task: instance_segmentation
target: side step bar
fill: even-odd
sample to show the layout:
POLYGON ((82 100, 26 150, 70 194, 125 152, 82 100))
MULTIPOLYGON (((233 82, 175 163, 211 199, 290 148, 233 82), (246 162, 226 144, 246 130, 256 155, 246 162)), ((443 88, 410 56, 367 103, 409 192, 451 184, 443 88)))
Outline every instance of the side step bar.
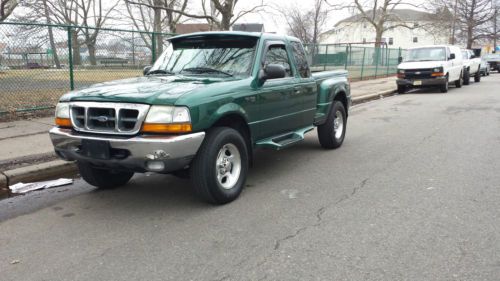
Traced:
POLYGON ((265 148, 277 150, 280 150, 301 141, 305 138, 304 135, 308 132, 314 129, 314 126, 309 126, 295 131, 286 133, 281 135, 275 136, 261 140, 256 143, 256 147, 261 148, 265 148))

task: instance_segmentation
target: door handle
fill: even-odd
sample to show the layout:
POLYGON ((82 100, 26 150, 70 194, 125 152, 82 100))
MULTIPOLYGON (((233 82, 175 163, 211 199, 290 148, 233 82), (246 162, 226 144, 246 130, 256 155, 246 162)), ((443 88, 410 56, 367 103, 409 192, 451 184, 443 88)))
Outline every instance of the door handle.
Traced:
POLYGON ((299 87, 294 87, 294 92, 293 90, 294 94, 298 94, 297 95, 301 93, 301 91, 299 87))

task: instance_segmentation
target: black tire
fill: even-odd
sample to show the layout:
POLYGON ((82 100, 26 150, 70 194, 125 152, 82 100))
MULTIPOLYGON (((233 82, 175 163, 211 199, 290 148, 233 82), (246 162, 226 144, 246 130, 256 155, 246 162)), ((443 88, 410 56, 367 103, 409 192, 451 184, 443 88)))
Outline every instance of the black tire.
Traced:
POLYGON ((474 77, 474 82, 479 83, 481 80, 481 74, 479 68, 474 77))
POLYGON ((440 91, 443 93, 447 93, 449 88, 449 82, 448 78, 449 79, 447 75, 445 83, 440 87, 440 91))
POLYGON ((82 162, 78 161, 77 164, 81 177, 89 184, 102 189, 111 189, 125 185, 132 177, 134 174, 133 172, 129 172, 117 171, 106 169, 102 169, 96 168, 92 166, 86 162, 82 162))
POLYGON ((469 85, 470 83, 470 74, 468 70, 464 70, 463 79, 463 84, 465 85, 469 85))
POLYGON ((455 87, 457 88, 461 88, 463 84, 463 73, 461 72, 458 80, 455 81, 455 87))
POLYGON ((397 89, 398 94, 404 94, 406 92, 407 88, 405 85, 399 85, 398 84, 397 89))
MULTIPOLYGON (((236 199, 240 194, 245 184, 248 171, 248 151, 245 140, 239 132, 229 127, 216 127, 208 131, 204 141, 191 165, 190 172, 191 170, 190 178, 195 191, 200 198, 205 201, 212 204, 226 204, 236 199), (219 181, 217 176, 219 172, 216 163, 222 149, 230 145, 234 149, 238 151, 240 158, 240 171, 236 181, 230 188, 224 188, 219 181)), ((233 171, 234 165, 231 161, 229 173, 233 171)), ((224 169, 227 167, 219 167, 224 169)))
POLYGON ((346 131, 347 117, 346 111, 344 106, 341 101, 334 100, 332 107, 324 124, 318 126, 318 138, 320 143, 323 148, 329 149, 333 149, 337 148, 341 146, 344 140, 346 131), (335 122, 335 118, 336 120, 338 114, 342 117, 342 123, 341 132, 338 136, 335 122))

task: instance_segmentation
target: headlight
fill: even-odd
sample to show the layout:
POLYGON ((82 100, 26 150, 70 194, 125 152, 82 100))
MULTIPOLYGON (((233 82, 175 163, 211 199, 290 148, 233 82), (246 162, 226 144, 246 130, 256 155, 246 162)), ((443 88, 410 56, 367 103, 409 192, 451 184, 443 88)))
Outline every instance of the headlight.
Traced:
POLYGON ((179 133, 188 132, 192 131, 192 128, 189 110, 187 107, 161 106, 151 106, 141 130, 142 132, 159 133, 179 133))
POLYGON ((399 69, 398 72, 400 74, 404 74, 405 72, 405 70, 403 69, 399 69))
POLYGON ((443 72, 443 68, 441 67, 436 67, 438 68, 434 68, 433 71, 435 73, 439 73, 443 72))
POLYGON ((70 118, 70 114, 69 105, 68 103, 58 103, 56 107, 55 114, 55 124, 60 127, 65 127, 69 128, 72 126, 70 118))
POLYGON ((58 118, 64 118, 68 119, 70 118, 69 105, 68 103, 58 103, 56 107, 55 113, 55 117, 58 118))

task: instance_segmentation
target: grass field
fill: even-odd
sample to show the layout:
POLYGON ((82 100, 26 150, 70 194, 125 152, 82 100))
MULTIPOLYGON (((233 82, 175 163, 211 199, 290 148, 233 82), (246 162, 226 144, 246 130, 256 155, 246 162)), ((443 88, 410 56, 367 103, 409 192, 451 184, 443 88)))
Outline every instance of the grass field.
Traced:
MULTIPOLYGON (((12 112, 40 107, 54 106, 61 95, 70 91, 69 70, 65 69, 59 70, 33 69, 21 69, 19 70, 8 70, 0 71, 0 112, 12 112)), ((142 71, 137 69, 91 69, 87 70, 74 70, 74 80, 76 88, 82 88, 97 83, 114 80, 142 76, 142 71)))

